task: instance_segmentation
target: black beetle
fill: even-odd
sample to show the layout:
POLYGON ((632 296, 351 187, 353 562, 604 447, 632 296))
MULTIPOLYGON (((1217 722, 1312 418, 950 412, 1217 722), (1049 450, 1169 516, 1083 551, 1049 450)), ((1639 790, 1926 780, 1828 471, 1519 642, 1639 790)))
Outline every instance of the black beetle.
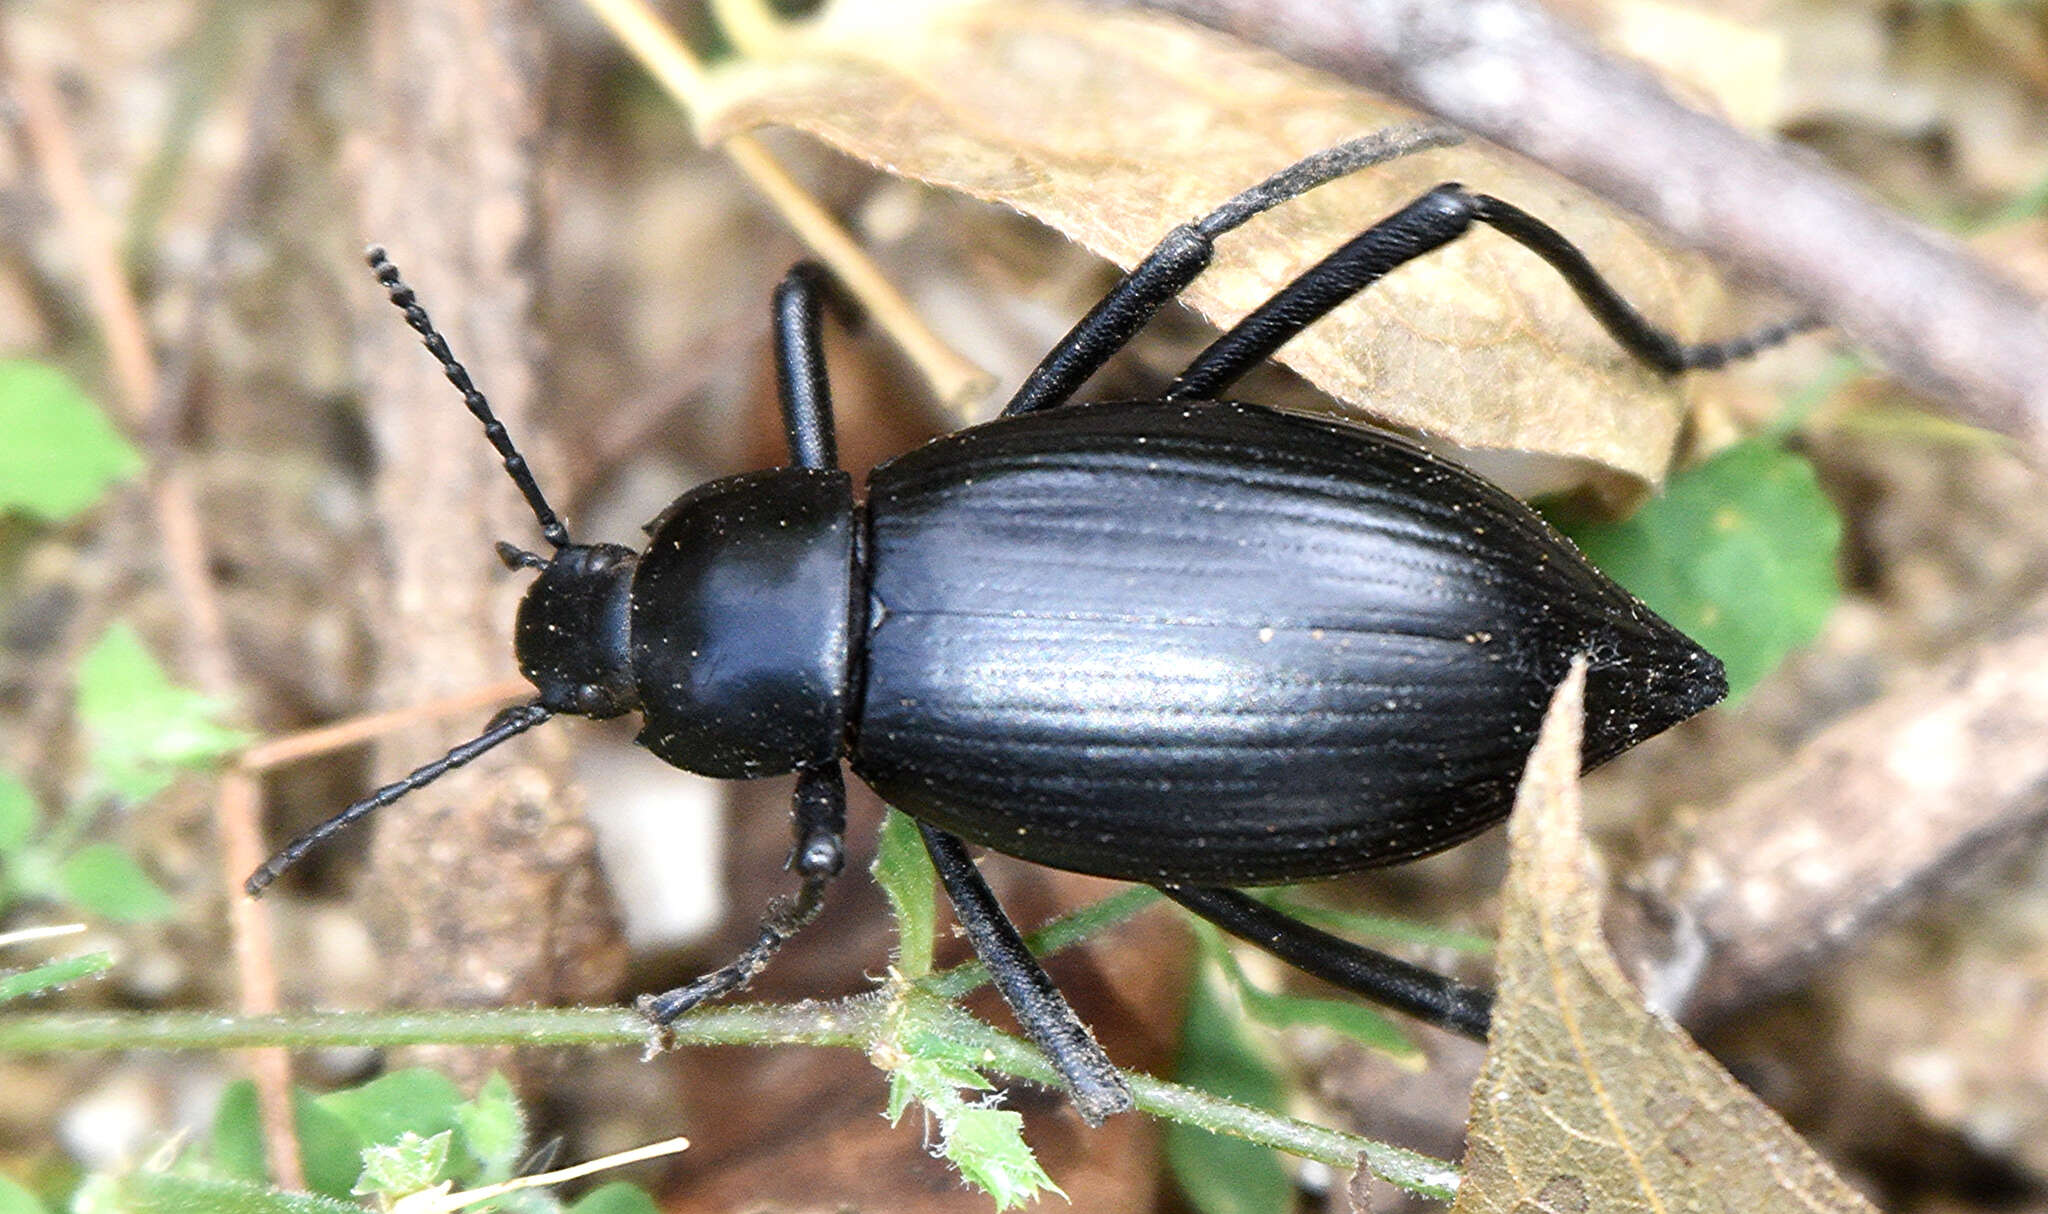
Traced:
POLYGON ((1625 349, 1667 373, 1721 365, 1808 327, 1800 320, 1725 343, 1686 346, 1648 325, 1559 233, 1510 205, 1452 184, 1437 187, 1344 245, 1218 339, 1156 400, 1068 404, 1077 388, 1207 265, 1216 236, 1319 183, 1449 137, 1423 129, 1374 135, 1307 158, 1171 234, 1054 348, 996 420, 938 440, 875 469, 864 505, 838 466, 819 336, 821 272, 800 264, 776 290, 774 331, 791 466, 720 479, 686 494, 654 520, 647 549, 571 542, 509 438, 381 249, 368 254, 379 278, 480 421, 555 551, 548 557, 500 544, 507 565, 540 570, 517 615, 516 654, 538 696, 499 715, 481 735, 289 844, 247 881, 253 895, 322 838, 555 714, 643 716, 639 742, 672 765, 719 778, 795 774, 796 899, 773 905, 756 944, 728 966, 640 1005, 657 1025, 747 982, 816 911, 843 858, 843 760, 889 802, 915 816, 962 925, 1030 1036, 1049 1054, 1091 1123, 1130 1106, 1130 1090, 1029 953, 983 883, 961 840, 1055 867, 1155 884, 1177 902, 1307 971, 1470 1036, 1485 1036, 1489 994, 1314 930, 1229 887, 1293 881, 1403 862, 1450 847, 1502 820, 1549 694, 1574 654, 1590 654, 1585 761, 1590 767, 1704 709, 1726 694, 1721 663, 1596 570, 1528 508, 1478 476, 1394 434, 1220 400, 1229 385, 1303 328, 1392 269, 1487 223, 1548 260, 1625 349))

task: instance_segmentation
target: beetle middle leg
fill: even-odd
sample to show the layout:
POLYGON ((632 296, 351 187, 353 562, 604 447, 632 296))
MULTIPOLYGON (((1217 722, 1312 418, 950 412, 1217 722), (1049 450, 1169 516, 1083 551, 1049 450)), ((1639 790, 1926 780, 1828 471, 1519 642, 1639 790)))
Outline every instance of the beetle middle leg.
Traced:
POLYGON ((920 831, 961 926, 1026 1033, 1060 1072, 1082 1118, 1092 1126, 1133 1106, 1133 1096, 1127 1083, 1029 950, 978 871, 959 838, 920 821, 920 831))
POLYGON ((1462 136, 1453 129, 1441 126, 1393 127, 1311 155, 1230 199, 1201 219, 1175 228, 1135 267, 1046 355, 1002 411, 1006 417, 1064 404, 1169 301, 1176 297, 1209 266, 1216 238, 1262 212, 1332 180, 1422 150, 1458 143, 1462 136))
POLYGON ((778 899, 770 905, 755 942, 730 963, 683 986, 658 995, 643 995, 637 1002, 638 1010, 655 1025, 665 1025, 702 1003, 742 988, 756 976, 790 937, 814 920, 822 907, 824 890, 844 865, 845 787, 837 761, 800 770, 792 812, 795 839, 787 865, 801 877, 802 885, 794 899, 778 899))

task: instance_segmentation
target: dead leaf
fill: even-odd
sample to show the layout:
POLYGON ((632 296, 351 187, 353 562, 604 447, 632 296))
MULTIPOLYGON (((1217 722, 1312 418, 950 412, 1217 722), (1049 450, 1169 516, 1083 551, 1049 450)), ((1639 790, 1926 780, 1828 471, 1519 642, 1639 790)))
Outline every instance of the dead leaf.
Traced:
MULTIPOLYGON (((998 1, 933 0, 920 8, 877 0, 843 0, 709 74, 696 121, 708 142, 767 123, 797 127, 888 171, 1019 209, 1127 268, 1167 232, 1307 153, 1415 116, 1406 110, 1257 49, 1156 14, 998 1)), ((1279 357, 1359 415, 1408 426, 1470 446, 1577 455, 1646 483, 1662 477, 1684 410, 1682 387, 1635 364, 1601 331, 1550 267, 1504 237, 1485 231, 1403 268, 1290 344, 1279 357)), ((1715 297, 1697 259, 1668 253, 1587 194, 1497 149, 1472 145, 1417 155, 1322 188, 1222 238, 1214 265, 1184 297, 1215 324, 1232 323, 1343 241, 1436 184, 1451 179, 1506 199, 1561 228, 1654 321, 1694 338, 1715 297)))
POLYGON ((1453 1214, 1691 1211, 1761 1214, 1876 1213, 1775 1115, 1664 1017, 1645 1009, 1600 935, 1600 907, 1582 834, 1578 780, 1583 688, 1582 662, 1555 696, 1520 790, 1510 826, 1511 861, 1499 942, 1500 989, 1486 1065, 1474 1093, 1465 1176, 1453 1214))

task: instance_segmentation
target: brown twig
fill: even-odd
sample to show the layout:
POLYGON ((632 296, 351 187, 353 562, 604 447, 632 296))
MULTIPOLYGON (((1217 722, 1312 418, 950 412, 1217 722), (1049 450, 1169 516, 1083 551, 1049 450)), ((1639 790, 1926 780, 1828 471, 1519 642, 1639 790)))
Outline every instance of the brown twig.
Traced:
POLYGON ((243 772, 257 773, 362 744, 430 722, 436 722, 521 698, 531 698, 532 685, 522 679, 511 679, 384 712, 357 716, 311 729, 273 738, 246 748, 237 758, 236 767, 243 772))
POLYGON ((1756 141, 1720 120, 1682 105, 1646 72, 1603 55, 1588 40, 1528 0, 1126 0, 1183 15, 1409 103, 1541 163, 1658 225, 1675 239, 1802 302, 1874 353, 1902 380, 1946 398, 1968 420, 2048 449, 2048 321, 2041 303, 1999 277, 1952 242, 1877 205, 1825 168, 1756 141))

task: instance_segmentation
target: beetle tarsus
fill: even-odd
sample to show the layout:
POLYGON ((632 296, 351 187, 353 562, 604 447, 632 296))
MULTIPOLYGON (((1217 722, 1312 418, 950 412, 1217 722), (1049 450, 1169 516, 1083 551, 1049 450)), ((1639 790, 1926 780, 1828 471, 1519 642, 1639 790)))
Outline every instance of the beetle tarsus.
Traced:
POLYGON ((635 1002, 640 1013, 657 1026, 666 1026, 692 1008, 744 988, 766 967, 785 942, 815 919, 822 907, 825 889, 844 867, 845 784, 836 760, 800 771, 791 811, 795 841, 788 865, 802 876, 802 884, 794 899, 778 898, 770 904, 754 943, 731 962, 682 986, 658 995, 644 995, 635 1002))
POLYGON ((683 986, 658 995, 642 995, 636 1002, 636 1009, 655 1026, 664 1028, 691 1009, 744 988, 766 967, 785 942, 815 919, 823 906, 823 891, 830 877, 807 879, 794 899, 776 898, 770 905, 756 941, 731 962, 683 986))

